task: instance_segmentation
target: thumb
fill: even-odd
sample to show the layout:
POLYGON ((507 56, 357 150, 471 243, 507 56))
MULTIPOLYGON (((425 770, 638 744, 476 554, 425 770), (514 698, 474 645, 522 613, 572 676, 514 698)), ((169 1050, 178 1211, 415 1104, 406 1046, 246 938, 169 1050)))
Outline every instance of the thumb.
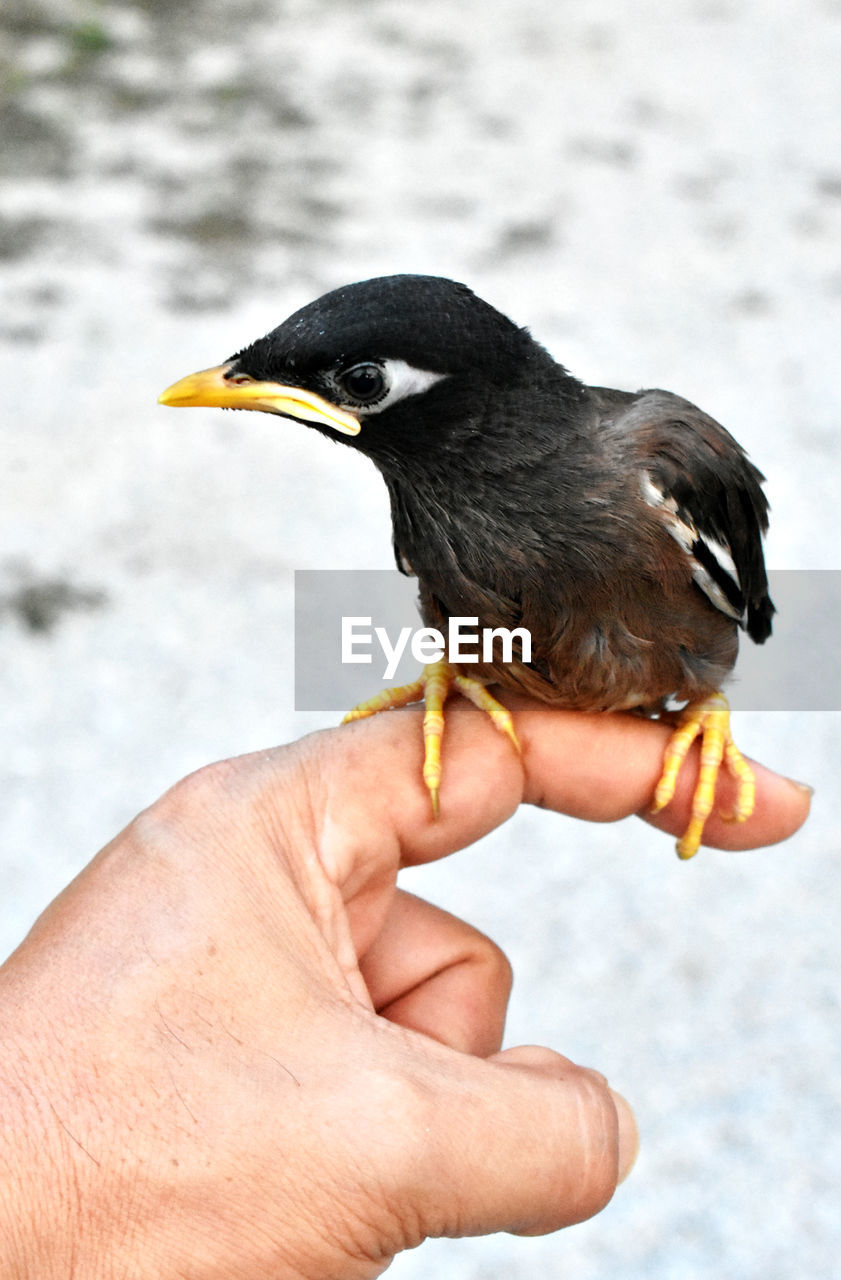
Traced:
POLYGON ((461 1080, 448 1081, 435 1111, 435 1123, 425 1136, 431 1159, 428 1182, 418 1200, 427 1207, 425 1235, 470 1235, 503 1230, 519 1234, 544 1234, 588 1218, 606 1206, 618 1183, 629 1173, 637 1153, 638 1137, 633 1114, 623 1098, 609 1089, 604 1078, 545 1048, 521 1047, 501 1052, 488 1059, 460 1058, 461 1080))

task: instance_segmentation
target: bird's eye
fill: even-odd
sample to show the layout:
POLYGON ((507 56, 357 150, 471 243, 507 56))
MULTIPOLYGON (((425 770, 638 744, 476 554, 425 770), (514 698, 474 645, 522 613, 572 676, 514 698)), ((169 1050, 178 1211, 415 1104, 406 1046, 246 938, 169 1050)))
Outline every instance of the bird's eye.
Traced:
POLYGON ((371 362, 365 362, 354 365, 340 374, 338 380, 342 388, 355 403, 362 404, 373 404, 385 396, 388 386, 384 372, 379 365, 371 362))

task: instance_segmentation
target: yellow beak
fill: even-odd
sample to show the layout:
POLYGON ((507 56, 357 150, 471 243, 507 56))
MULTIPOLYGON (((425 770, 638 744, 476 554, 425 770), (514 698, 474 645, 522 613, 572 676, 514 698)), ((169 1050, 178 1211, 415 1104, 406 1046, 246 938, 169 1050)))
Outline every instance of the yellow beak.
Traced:
POLYGON ((329 427, 343 434, 356 436, 361 430, 359 420, 355 416, 316 394, 300 388, 264 381, 257 381, 236 373, 230 378, 225 376, 234 366, 226 364, 189 375, 172 385, 160 395, 158 403, 172 407, 215 407, 256 410, 278 414, 329 427))

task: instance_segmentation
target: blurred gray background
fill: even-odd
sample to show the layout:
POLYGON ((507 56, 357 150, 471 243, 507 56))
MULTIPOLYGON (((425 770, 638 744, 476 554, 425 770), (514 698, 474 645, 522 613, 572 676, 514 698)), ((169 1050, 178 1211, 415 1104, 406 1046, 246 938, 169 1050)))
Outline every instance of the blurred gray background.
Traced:
MULTIPOLYGON (((698 402, 737 434, 767 475, 774 516, 767 557, 775 569, 838 569, 841 267, 841 3, 837 0, 431 0, 412 4, 389 0, 124 0, 5 0, 0 21, 0 192, 2 508, 0 512, 0 952, 10 951, 43 905, 123 823, 181 774, 207 761, 294 737, 332 718, 294 712, 291 647, 293 570, 391 568, 386 491, 370 465, 301 427, 262 415, 175 414, 154 404, 159 390, 185 372, 217 362, 328 287, 381 272, 420 271, 456 276, 532 330, 581 378, 623 387, 666 386, 698 402)), ((525 809, 498 834, 444 865, 412 874, 412 886, 483 927, 507 949, 517 971, 508 1042, 543 1042, 603 1071, 635 1103, 644 1139, 637 1171, 600 1218, 547 1240, 436 1241, 394 1263, 394 1277, 493 1280, 540 1276, 587 1280, 781 1280, 839 1275, 839 959, 838 713, 739 712, 736 737, 747 752, 818 787, 810 825, 787 845, 743 856, 709 852, 679 865, 668 840, 635 820, 600 829, 525 809)), ((800 617, 804 664, 818 617, 800 617)))

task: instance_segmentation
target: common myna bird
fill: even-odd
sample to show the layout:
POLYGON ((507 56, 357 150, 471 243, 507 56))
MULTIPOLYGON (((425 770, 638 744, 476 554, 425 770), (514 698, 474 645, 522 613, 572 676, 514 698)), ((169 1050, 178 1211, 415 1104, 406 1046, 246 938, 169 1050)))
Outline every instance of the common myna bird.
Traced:
POLYGON ((524 692, 550 705, 587 711, 636 710, 651 716, 683 703, 654 798, 655 810, 671 801, 682 760, 699 732, 703 746, 691 821, 677 848, 684 859, 697 852, 722 760, 739 782, 734 820, 747 819, 754 806, 753 774, 730 737, 728 705, 720 690, 736 660, 740 627, 758 644, 768 639, 773 614, 761 547, 768 511, 760 474, 728 431, 692 404, 665 390, 621 391, 583 385, 528 334, 461 284, 439 277, 399 275, 368 280, 329 292, 219 366, 178 381, 159 398, 166 405, 256 409, 299 420, 369 456, 383 474, 390 495, 395 557, 402 572, 417 576, 424 623, 444 631, 451 616, 478 618, 480 628, 527 628, 531 635, 530 661, 495 659, 463 670, 444 661, 429 665, 415 684, 381 694, 349 713, 351 719, 425 698, 425 779, 437 813, 444 701, 453 687, 481 707, 517 743, 510 715, 487 689, 494 684, 524 692))

